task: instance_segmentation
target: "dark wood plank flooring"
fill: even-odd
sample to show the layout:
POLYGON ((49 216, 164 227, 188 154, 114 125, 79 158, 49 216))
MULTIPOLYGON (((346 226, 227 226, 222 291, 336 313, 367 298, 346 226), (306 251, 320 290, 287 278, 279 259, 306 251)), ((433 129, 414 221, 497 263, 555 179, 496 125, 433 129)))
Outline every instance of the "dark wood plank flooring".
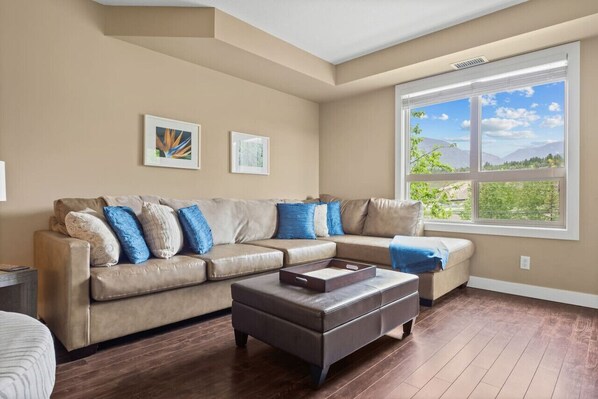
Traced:
POLYGON ((229 314, 225 312, 134 335, 102 344, 97 354, 68 363, 64 349, 57 347, 57 380, 52 398, 377 398, 594 398, 598 398, 598 310, 466 288, 452 292, 431 308, 422 307, 412 334, 402 341, 400 328, 333 365, 323 386, 317 392, 309 387, 309 365, 298 359, 249 337, 247 349, 236 349, 229 314))

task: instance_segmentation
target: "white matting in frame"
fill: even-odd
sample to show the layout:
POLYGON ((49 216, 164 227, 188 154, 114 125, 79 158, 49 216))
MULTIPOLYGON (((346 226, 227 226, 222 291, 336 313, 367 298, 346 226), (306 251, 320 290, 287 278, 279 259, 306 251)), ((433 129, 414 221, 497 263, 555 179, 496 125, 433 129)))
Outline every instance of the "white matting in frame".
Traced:
POLYGON ((200 169, 201 127, 199 124, 179 121, 158 117, 146 114, 144 118, 144 165, 175 168, 200 169))
POLYGON ((231 172, 236 173, 270 175, 270 141, 269 137, 231 131, 231 172))

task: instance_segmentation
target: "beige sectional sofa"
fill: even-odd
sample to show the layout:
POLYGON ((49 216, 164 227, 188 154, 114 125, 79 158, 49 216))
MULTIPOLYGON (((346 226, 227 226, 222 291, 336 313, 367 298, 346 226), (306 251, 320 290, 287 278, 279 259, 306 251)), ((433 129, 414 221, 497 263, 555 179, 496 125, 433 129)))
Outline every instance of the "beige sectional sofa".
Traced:
MULTIPOLYGON (((389 269, 391 264, 388 246, 392 238, 361 235, 372 231, 372 225, 368 226, 368 208, 371 200, 342 200, 342 220, 346 235, 327 237, 315 240, 288 240, 274 239, 277 226, 276 204, 287 200, 237 200, 231 199, 181 200, 160 198, 153 196, 134 196, 106 197, 91 199, 60 199, 55 202, 55 214, 50 221, 50 230, 35 232, 35 265, 39 271, 39 315, 69 351, 89 347, 100 342, 231 307, 230 284, 249 276, 274 272, 280 268, 333 257, 373 263, 389 269), (208 253, 201 255, 184 252, 169 259, 152 258, 141 264, 120 263, 111 267, 90 267, 90 245, 85 241, 68 237, 64 222, 68 212, 90 208, 101 212, 105 205, 126 205, 139 214, 144 201, 163 204, 177 209, 194 204, 198 205, 212 229, 214 246, 208 253)), ((473 253, 473 244, 467 240, 446 238, 445 242, 451 252, 445 271, 420 274, 420 298, 428 305, 449 291, 467 282, 469 275, 469 259, 473 253)), ((323 195, 321 200, 330 201, 336 198, 323 195)))

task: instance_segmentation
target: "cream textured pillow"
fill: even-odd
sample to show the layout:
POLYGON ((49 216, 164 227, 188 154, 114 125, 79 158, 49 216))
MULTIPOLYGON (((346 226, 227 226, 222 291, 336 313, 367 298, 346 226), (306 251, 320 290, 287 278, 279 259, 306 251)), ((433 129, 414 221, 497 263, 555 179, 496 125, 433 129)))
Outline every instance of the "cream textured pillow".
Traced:
POLYGON ((153 255, 159 258, 167 259, 172 257, 182 250, 183 246, 183 233, 176 212, 168 206, 144 202, 139 219, 142 225, 146 241, 153 255))
POLYGON ((314 228, 316 236, 321 237, 328 237, 329 235, 327 221, 327 208, 328 208, 327 204, 316 205, 314 216, 314 228))
POLYGON ((71 237, 87 241, 90 245, 90 260, 91 266, 111 266, 118 263, 121 248, 117 238, 105 220, 104 216, 94 210, 88 208, 78 212, 69 212, 65 218, 65 225, 68 233, 71 237))

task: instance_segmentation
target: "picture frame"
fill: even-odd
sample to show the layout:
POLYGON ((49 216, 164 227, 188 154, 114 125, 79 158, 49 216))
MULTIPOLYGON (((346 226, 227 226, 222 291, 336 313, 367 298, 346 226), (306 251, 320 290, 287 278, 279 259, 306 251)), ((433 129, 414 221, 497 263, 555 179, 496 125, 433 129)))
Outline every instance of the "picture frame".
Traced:
POLYGON ((270 137, 231 131, 230 155, 231 161, 231 172, 245 174, 270 175, 270 137))
POLYGON ((195 123, 179 121, 146 114, 144 117, 144 165, 162 167, 192 169, 200 169, 201 165, 200 159, 201 149, 201 126, 195 123))

